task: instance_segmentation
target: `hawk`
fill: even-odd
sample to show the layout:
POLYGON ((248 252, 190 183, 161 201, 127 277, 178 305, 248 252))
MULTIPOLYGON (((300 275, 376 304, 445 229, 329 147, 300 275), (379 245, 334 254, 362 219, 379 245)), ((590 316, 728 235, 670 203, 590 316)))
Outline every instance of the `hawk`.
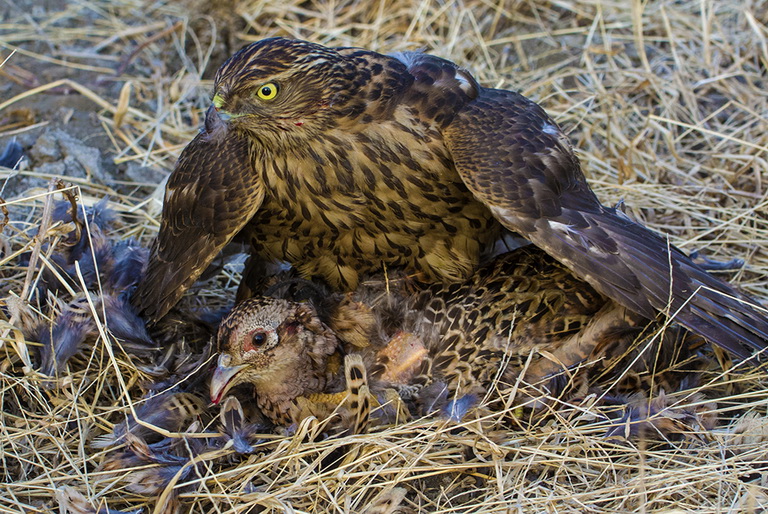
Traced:
POLYGON ((331 48, 300 40, 270 38, 246 46, 226 61, 216 74, 212 106, 208 109, 204 128, 184 149, 166 187, 161 224, 143 280, 132 300, 147 319, 157 321, 173 306, 229 241, 245 241, 259 259, 291 262, 305 277, 320 278, 339 290, 354 290, 362 274, 395 267, 419 274, 420 279, 444 284, 466 280, 507 231, 521 235, 568 267, 573 273, 627 309, 651 319, 660 312, 744 359, 768 346, 768 321, 757 303, 699 267, 668 241, 614 209, 601 204, 589 186, 566 135, 539 105, 515 92, 482 87, 467 71, 444 59, 423 53, 402 53, 389 56, 358 48, 331 48))

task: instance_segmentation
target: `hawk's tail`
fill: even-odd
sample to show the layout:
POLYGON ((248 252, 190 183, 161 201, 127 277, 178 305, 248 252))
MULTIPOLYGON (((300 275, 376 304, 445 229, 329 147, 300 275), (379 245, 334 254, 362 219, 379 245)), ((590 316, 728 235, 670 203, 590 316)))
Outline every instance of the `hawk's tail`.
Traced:
POLYGON ((570 215, 565 219, 583 221, 583 223, 567 225, 542 219, 531 239, 550 253, 559 256, 560 260, 602 293, 618 301, 626 307, 651 318, 660 311, 693 332, 707 339, 744 360, 755 357, 755 351, 765 353, 768 346, 768 310, 724 281, 708 273, 666 240, 614 209, 605 209, 601 212, 570 215))

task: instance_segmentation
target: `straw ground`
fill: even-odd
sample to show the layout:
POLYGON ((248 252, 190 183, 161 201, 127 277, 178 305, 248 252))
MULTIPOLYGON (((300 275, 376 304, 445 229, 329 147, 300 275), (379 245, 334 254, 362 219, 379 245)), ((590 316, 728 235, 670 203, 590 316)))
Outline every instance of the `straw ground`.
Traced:
MULTIPOLYGON (((122 219, 110 237, 150 239, 157 227, 160 181, 200 124, 216 66, 244 43, 273 35, 298 37, 326 44, 360 46, 384 52, 424 49, 455 61, 471 70, 484 85, 518 90, 541 103, 569 133, 593 188, 607 205, 624 198, 630 214, 668 235, 674 244, 718 259, 743 258, 746 264, 729 278, 755 297, 768 299, 768 2, 664 1, 659 2, 436 0, 239 2, 97 0, 4 3, 0 8, 0 144, 15 136, 30 154, 21 172, 2 169, 1 297, 6 308, 0 326, 0 430, 0 512, 50 512, 60 508, 145 508, 152 513, 174 508, 196 512, 245 512, 254 505, 276 512, 361 512, 387 497, 402 511, 492 512, 697 510, 702 512, 757 511, 767 507, 768 376, 762 370, 729 374, 726 360, 695 389, 669 395, 667 417, 697 408, 717 417, 717 428, 659 444, 657 434, 627 442, 605 437, 609 408, 595 406, 594 398, 559 408, 515 430, 502 422, 519 414, 511 397, 508 411, 457 426, 441 419, 420 419, 360 436, 305 443, 309 423, 289 437, 266 437, 249 458, 237 457, 231 448, 204 451, 189 458, 159 496, 149 498, 130 492, 117 476, 98 471, 105 454, 90 444, 140 405, 142 373, 104 329, 95 346, 74 359, 58 388, 44 389, 33 370, 34 341, 24 340, 17 305, 28 300, 51 251, 69 228, 49 223, 50 180, 61 175, 86 205, 107 196, 122 219), (339 466, 322 466, 323 458, 342 446, 354 449, 339 466), (28 264, 19 265, 19 256, 32 252, 28 264)), ((199 287, 189 304, 221 306, 232 300, 237 268, 228 268, 199 287)), ((48 313, 44 304, 30 307, 48 313)))

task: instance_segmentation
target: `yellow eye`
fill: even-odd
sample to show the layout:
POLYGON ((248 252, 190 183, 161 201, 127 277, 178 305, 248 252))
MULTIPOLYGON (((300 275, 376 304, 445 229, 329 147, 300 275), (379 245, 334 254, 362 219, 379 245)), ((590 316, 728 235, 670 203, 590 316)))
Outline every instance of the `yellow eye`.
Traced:
POLYGON ((278 92, 278 88, 277 84, 273 83, 268 83, 259 87, 257 91, 257 95, 260 99, 265 100, 271 100, 276 97, 278 92))

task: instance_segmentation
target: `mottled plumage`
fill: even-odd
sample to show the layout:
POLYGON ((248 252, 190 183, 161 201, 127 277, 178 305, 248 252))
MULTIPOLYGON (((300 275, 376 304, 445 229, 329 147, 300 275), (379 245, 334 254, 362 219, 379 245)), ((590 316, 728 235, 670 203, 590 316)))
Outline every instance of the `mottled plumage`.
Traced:
POLYGON ((219 348, 224 350, 218 359, 218 366, 212 378, 211 399, 214 403, 220 402, 227 391, 237 383, 246 382, 254 384, 257 390, 256 402, 266 416, 278 424, 289 424, 294 421, 296 408, 294 398, 323 391, 333 374, 328 368, 328 358, 337 351, 338 341, 330 329, 320 321, 315 312, 307 305, 290 303, 286 301, 255 298, 240 304, 239 308, 226 317, 219 328, 218 341, 219 348), (307 372, 296 373, 297 368, 307 372))
POLYGON ((231 388, 242 383, 253 384, 257 404, 267 418, 277 425, 291 425, 310 415, 323 419, 337 412, 343 419, 338 423, 354 433, 366 431, 370 409, 366 370, 359 356, 347 356, 344 362, 344 382, 340 380, 340 358, 338 354, 338 341, 332 330, 320 320, 311 306, 272 298, 252 298, 240 304, 222 322, 218 335, 218 344, 222 352, 211 380, 211 400, 217 404, 231 388))
MULTIPOLYGON (((308 391, 319 393, 331 382, 329 361, 339 346, 364 353, 375 392, 394 388, 410 400, 421 401, 423 413, 446 407, 450 417, 464 411, 485 394, 494 379, 500 389, 516 384, 540 405, 542 398, 560 394, 579 365, 598 360, 607 347, 619 352, 632 341, 646 321, 594 291, 589 285, 575 278, 568 269, 535 247, 526 247, 498 257, 463 283, 428 286, 414 293, 393 290, 387 295, 380 286, 363 287, 333 310, 327 324, 321 322, 312 306, 279 299, 256 297, 237 305, 222 326, 219 337, 222 354, 211 386, 214 400, 227 390, 229 381, 254 383, 258 402, 265 402, 260 387, 279 388, 282 394, 306 395, 308 391), (363 346, 359 333, 348 329, 357 315, 368 343, 363 346), (248 337, 258 336, 268 351, 254 350, 248 337), (263 327, 277 327, 274 332, 262 338, 263 327), (276 352, 284 340, 285 352, 276 352), (329 330, 337 325, 345 330, 329 330), (448 405, 454 398, 462 401, 448 405)), ((266 402, 268 411, 274 402, 266 402)))
POLYGON ((514 92, 481 87, 468 72, 438 57, 413 52, 387 56, 356 48, 330 48, 302 41, 274 38, 253 43, 231 57, 216 74, 212 107, 208 110, 205 129, 186 147, 168 183, 160 229, 145 276, 133 300, 144 315, 155 321, 164 315, 231 239, 247 241, 258 258, 289 261, 306 277, 319 277, 337 289, 354 290, 362 274, 401 267, 433 282, 459 282, 470 276, 507 230, 522 235, 560 261, 597 290, 632 311, 651 319, 661 311, 744 359, 768 346, 768 320, 754 308, 758 304, 700 268, 681 252, 619 211, 602 205, 590 189, 566 135, 539 105, 514 92))
POLYGON ((358 355, 347 355, 345 359, 345 364, 344 368, 346 393, 342 407, 346 409, 349 420, 347 424, 351 432, 356 434, 365 433, 368 429, 371 406, 371 396, 367 378, 367 371, 362 358, 358 355))

